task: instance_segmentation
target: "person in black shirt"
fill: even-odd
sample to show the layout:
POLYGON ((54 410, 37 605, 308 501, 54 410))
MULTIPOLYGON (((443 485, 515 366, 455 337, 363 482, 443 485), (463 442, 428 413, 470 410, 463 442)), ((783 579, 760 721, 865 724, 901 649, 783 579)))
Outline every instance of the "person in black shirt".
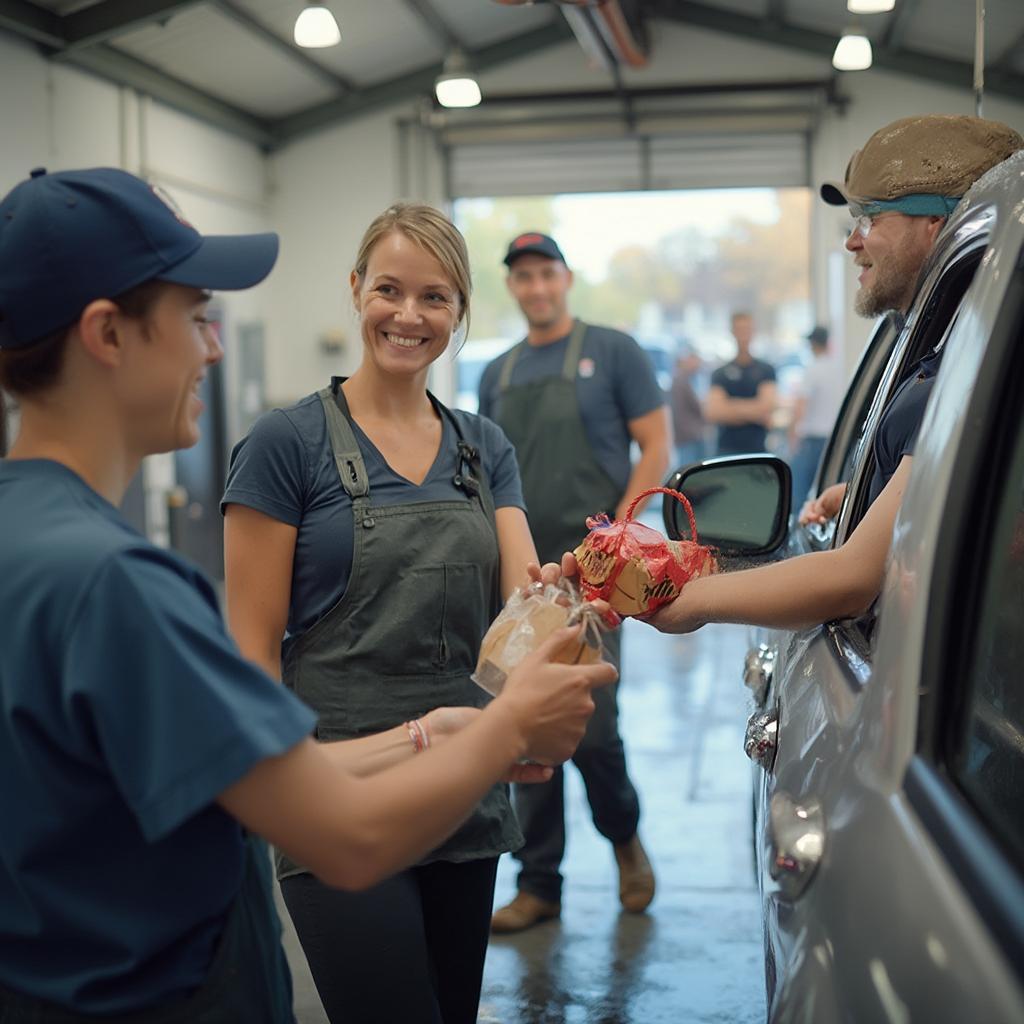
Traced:
POLYGON ((737 346, 737 357, 714 371, 705 407, 705 418, 718 426, 718 455, 725 455, 764 451, 767 428, 775 406, 776 392, 774 368, 768 363, 753 357, 750 350, 754 332, 753 317, 747 312, 735 312, 731 319, 731 327, 737 346))

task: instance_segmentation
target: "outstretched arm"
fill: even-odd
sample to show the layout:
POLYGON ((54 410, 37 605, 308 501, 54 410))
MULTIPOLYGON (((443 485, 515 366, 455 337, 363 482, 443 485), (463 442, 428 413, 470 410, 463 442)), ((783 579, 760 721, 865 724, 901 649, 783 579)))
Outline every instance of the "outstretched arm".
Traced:
POLYGON ((646 620, 663 632, 686 634, 710 622, 741 623, 776 628, 798 629, 863 613, 881 590, 895 520, 913 461, 907 455, 848 541, 839 549, 808 554, 759 568, 699 578, 688 583, 678 597, 646 620))

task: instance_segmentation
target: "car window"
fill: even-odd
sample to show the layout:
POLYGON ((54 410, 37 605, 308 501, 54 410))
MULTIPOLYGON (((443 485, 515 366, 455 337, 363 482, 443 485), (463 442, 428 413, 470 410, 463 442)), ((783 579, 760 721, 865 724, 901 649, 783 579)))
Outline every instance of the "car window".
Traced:
MULTIPOLYGON (((819 494, 834 484, 851 479, 854 460, 862 439, 865 425, 874 399, 879 390, 883 374, 890 360, 901 322, 894 315, 886 315, 878 321, 866 346, 844 398, 821 462, 814 492, 819 494)), ((833 519, 823 524, 810 524, 804 528, 808 547, 812 550, 825 550, 832 546, 837 521, 833 519)), ((794 514, 799 514, 799 507, 794 507, 794 514)))
POLYGON ((1015 453, 989 550, 978 567, 984 583, 975 632, 976 637, 966 676, 967 690, 954 734, 950 760, 950 774, 1008 852, 1024 867, 1024 670, 1024 499, 1024 428, 1019 433, 1015 453))

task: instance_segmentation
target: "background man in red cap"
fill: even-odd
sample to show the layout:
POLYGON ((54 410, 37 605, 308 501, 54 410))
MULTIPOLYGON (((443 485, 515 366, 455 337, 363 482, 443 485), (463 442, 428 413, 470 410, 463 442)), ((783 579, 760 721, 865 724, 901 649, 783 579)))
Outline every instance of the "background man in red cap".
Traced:
MULTIPOLYGON (((541 559, 557 561, 583 539, 587 516, 605 511, 621 519, 633 495, 662 482, 667 471, 671 436, 665 396, 655 378, 652 365, 634 339, 616 330, 585 324, 571 315, 567 298, 574 279, 555 240, 532 231, 512 240, 504 261, 509 268, 508 287, 528 322, 527 338, 490 364, 481 378, 479 412, 497 421, 515 446, 530 525, 541 559), (641 452, 636 466, 630 464, 630 446, 635 440, 641 452)), ((595 826, 612 844, 619 870, 620 901, 628 911, 643 911, 654 896, 654 876, 637 834, 640 802, 628 775, 619 726, 614 685, 594 694, 596 709, 584 739, 573 758, 584 779, 595 826)), ((565 835, 562 771, 557 769, 551 781, 532 787, 516 787, 516 808, 527 843, 517 855, 522 864, 516 899, 493 915, 493 931, 512 932, 559 915, 565 835)), ((618 632, 605 634, 609 657, 619 665, 618 632)))

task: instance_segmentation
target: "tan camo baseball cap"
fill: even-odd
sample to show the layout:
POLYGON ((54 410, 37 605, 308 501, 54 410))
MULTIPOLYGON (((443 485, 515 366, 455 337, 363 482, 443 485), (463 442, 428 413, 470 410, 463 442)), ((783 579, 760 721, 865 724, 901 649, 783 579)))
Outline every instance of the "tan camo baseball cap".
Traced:
POLYGON ((892 201, 908 195, 931 195, 959 198, 986 171, 1024 147, 1024 137, 1001 122, 964 115, 925 115, 897 120, 873 134, 862 149, 855 152, 848 165, 844 183, 826 182, 820 188, 822 199, 833 205, 892 201))

